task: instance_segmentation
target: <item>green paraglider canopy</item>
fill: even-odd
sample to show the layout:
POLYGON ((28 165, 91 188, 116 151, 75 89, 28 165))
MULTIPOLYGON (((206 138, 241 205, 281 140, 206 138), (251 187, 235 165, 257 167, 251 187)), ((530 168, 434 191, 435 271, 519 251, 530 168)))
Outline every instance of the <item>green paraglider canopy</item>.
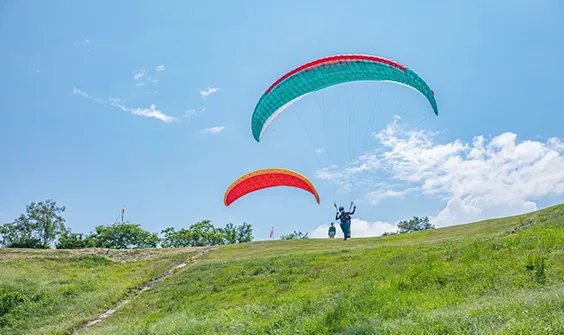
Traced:
POLYGON ((319 59, 303 65, 287 73, 271 85, 262 96, 256 106, 252 118, 252 135, 258 143, 262 135, 275 118, 294 103, 308 94, 331 86, 353 81, 386 81, 404 85, 416 90, 425 96, 431 105, 435 114, 438 115, 438 110, 433 91, 429 87, 415 72, 396 62, 381 57, 365 55, 339 55, 319 59))

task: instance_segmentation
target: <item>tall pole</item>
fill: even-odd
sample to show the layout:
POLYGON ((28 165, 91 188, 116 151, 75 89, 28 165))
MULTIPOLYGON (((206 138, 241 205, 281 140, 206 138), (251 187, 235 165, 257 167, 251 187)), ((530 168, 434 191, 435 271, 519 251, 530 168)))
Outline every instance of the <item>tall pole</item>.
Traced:
POLYGON ((125 207, 122 208, 121 219, 122 224, 124 221, 124 217, 125 207))

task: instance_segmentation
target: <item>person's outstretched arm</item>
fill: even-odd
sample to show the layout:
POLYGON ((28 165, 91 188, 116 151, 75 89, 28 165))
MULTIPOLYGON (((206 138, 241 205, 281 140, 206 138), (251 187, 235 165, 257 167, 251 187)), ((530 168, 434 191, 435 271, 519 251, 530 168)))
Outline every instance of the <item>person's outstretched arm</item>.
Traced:
POLYGON ((350 215, 354 215, 356 208, 356 206, 355 207, 354 205, 353 210, 351 213, 350 211, 350 215))
POLYGON ((339 220, 340 219, 340 215, 341 214, 337 213, 336 214, 335 220, 339 220))

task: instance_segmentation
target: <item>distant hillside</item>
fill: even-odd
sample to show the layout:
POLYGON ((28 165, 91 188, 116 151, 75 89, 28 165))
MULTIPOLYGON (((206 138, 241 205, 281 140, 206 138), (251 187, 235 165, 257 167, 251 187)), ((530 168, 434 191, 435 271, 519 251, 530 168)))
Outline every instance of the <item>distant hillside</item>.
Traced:
POLYGON ((209 248, 122 250, 91 249, 87 250, 32 250, 0 249, 0 334, 314 334, 564 334, 564 204, 527 214, 408 234, 374 238, 354 238, 349 241, 321 239, 290 241, 265 241, 209 248), (117 311, 99 315, 118 306, 117 311))

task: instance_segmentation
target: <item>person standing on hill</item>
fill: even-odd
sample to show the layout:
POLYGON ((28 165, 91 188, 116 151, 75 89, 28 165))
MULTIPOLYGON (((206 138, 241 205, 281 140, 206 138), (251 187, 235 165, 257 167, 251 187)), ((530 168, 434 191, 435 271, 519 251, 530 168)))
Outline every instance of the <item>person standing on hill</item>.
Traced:
POLYGON ((344 240, 346 240, 351 237, 350 236, 351 215, 354 215, 356 208, 356 206, 354 206, 352 212, 349 212, 345 211, 344 207, 340 206, 337 213, 336 214, 335 220, 340 220, 340 225, 344 235, 344 240))
POLYGON ((333 222, 332 222, 330 227, 329 228, 328 235, 329 233, 329 238, 334 238, 336 233, 336 229, 333 222))

